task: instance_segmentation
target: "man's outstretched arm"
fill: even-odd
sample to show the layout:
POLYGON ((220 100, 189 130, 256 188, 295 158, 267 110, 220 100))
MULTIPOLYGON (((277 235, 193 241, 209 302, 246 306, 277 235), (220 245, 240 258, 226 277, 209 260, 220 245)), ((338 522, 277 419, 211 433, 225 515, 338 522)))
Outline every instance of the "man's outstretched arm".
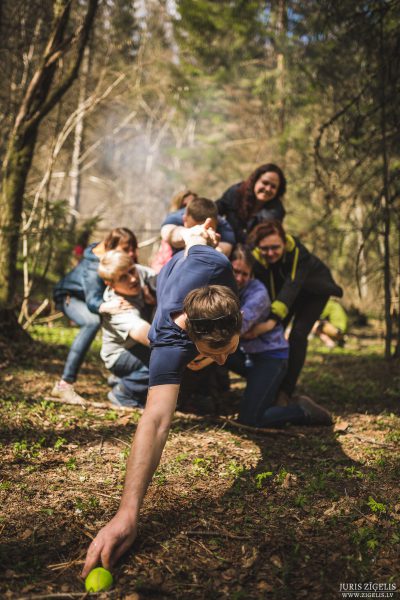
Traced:
POLYGON ((149 389, 146 407, 139 422, 128 461, 124 489, 119 509, 116 514, 106 526, 102 528, 89 547, 81 576, 85 577, 100 561, 106 569, 110 569, 121 556, 133 543, 136 537, 139 513, 147 488, 158 465, 167 439, 174 411, 179 390, 179 385, 171 384, 156 386, 149 389))

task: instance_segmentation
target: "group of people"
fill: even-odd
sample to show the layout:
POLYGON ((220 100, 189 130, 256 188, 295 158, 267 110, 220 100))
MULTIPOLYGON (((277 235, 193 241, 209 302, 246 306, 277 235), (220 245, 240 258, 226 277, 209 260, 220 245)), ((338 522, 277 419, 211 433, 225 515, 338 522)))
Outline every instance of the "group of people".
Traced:
POLYGON ((101 356, 110 372, 109 400, 115 405, 144 407, 130 454, 124 491, 117 515, 103 528, 90 546, 84 570, 85 575, 100 559, 107 568, 133 543, 136 533, 139 510, 148 485, 161 457, 182 382, 188 374, 205 370, 212 364, 223 366, 245 378, 246 385, 240 404, 238 422, 256 428, 282 426, 288 423, 299 425, 331 425, 330 413, 308 397, 296 393, 296 385, 306 358, 308 337, 332 295, 342 297, 342 290, 335 282, 328 267, 295 237, 285 231, 283 198, 287 179, 276 164, 265 164, 256 169, 248 179, 232 186, 215 202, 188 191, 176 197, 172 211, 161 225, 161 246, 151 268, 138 264, 137 241, 134 233, 124 228, 114 229, 103 241, 86 248, 81 263, 55 287, 56 305, 81 328, 69 352, 62 379, 54 386, 53 395, 74 402, 84 402, 73 387, 84 357, 100 325, 103 331, 101 356), (289 323, 291 327, 288 339, 284 334, 289 323))
MULTIPOLYGON (((269 163, 258 167, 247 180, 233 185, 215 202, 189 191, 178 194, 171 203, 172 210, 161 224, 161 246, 150 267, 138 264, 138 246, 135 234, 125 227, 113 229, 102 242, 89 245, 84 252, 81 262, 56 285, 54 295, 56 306, 80 327, 67 358, 62 376, 53 389, 52 395, 67 401, 85 403, 74 387, 82 361, 98 330, 102 326, 102 345, 101 356, 110 374, 108 381, 111 387, 108 398, 116 406, 141 407, 145 405, 149 381, 150 342, 148 336, 157 301, 162 301, 157 280, 174 257, 189 254, 186 247, 191 232, 208 224, 202 234, 211 248, 230 260, 230 268, 242 315, 239 347, 225 363, 228 369, 246 378, 247 385, 240 404, 239 422, 257 427, 280 426, 286 423, 301 424, 331 424, 331 419, 326 410, 307 397, 295 393, 297 382, 306 358, 308 336, 313 329, 322 334, 323 325, 316 326, 321 316, 333 302, 329 296, 342 296, 342 290, 334 281, 328 267, 282 227, 285 213, 282 199, 286 190, 286 180, 283 172, 277 165, 269 163), (291 322, 289 337, 285 339, 285 330, 291 322)), ((207 373, 217 363, 200 355, 192 359, 182 374, 183 382, 202 370, 202 390, 212 385, 207 373)), ((211 269, 217 255, 214 251, 206 266, 211 269)))

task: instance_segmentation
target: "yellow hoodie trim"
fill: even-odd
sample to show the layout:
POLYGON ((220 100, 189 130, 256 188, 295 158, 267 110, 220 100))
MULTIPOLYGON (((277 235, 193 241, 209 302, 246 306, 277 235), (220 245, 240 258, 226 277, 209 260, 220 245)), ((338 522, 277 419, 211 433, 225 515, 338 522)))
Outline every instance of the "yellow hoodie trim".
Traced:
POLYGON ((290 234, 286 234, 286 241, 285 248, 287 252, 292 252, 296 247, 296 243, 294 238, 290 234))
POLYGON ((273 314, 277 316, 282 320, 286 317, 289 311, 288 307, 281 301, 277 300, 276 300, 272 303, 271 308, 271 310, 273 314))
POLYGON ((252 253, 254 257, 264 268, 268 269, 269 264, 268 263, 268 262, 263 255, 262 256, 260 249, 256 247, 252 252, 252 253))

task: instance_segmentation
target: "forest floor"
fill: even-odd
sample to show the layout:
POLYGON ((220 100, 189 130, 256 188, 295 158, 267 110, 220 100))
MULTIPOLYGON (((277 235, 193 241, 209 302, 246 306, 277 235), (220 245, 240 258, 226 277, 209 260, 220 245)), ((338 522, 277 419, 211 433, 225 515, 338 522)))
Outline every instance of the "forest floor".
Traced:
MULTIPOLYGON (((322 600, 342 598, 349 584, 381 584, 387 592, 400 587, 399 403, 400 365, 383 361, 382 341, 369 328, 350 338, 345 348, 330 351, 313 339, 300 387, 334 413, 335 425, 331 428, 291 428, 263 433, 237 429, 218 416, 177 412, 163 457, 144 502, 138 538, 133 548, 114 569, 114 588, 100 597, 135 600, 182 599, 301 599, 322 600)), ((79 575, 90 540, 118 508, 130 444, 139 416, 138 412, 93 407, 85 408, 54 403, 47 398, 60 372, 74 329, 37 327, 34 331, 35 343, 16 350, 1 344, 2 368, 0 388, 0 457, 2 468, 0 483, 0 598, 84 598, 84 584, 79 575)), ((77 389, 90 402, 106 402, 106 373, 99 362, 97 339, 80 377, 77 389)), ((233 417, 243 382, 235 382, 235 388, 220 402, 220 415, 233 417)))

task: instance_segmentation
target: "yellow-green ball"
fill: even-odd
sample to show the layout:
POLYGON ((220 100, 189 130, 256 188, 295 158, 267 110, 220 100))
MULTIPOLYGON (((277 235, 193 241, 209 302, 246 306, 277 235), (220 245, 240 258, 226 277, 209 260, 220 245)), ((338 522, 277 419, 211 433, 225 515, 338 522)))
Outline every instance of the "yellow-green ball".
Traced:
POLYGON ((107 570, 101 567, 99 567, 92 570, 88 575, 85 580, 85 588, 87 592, 95 593, 108 590, 112 586, 113 582, 113 578, 111 573, 107 570))

